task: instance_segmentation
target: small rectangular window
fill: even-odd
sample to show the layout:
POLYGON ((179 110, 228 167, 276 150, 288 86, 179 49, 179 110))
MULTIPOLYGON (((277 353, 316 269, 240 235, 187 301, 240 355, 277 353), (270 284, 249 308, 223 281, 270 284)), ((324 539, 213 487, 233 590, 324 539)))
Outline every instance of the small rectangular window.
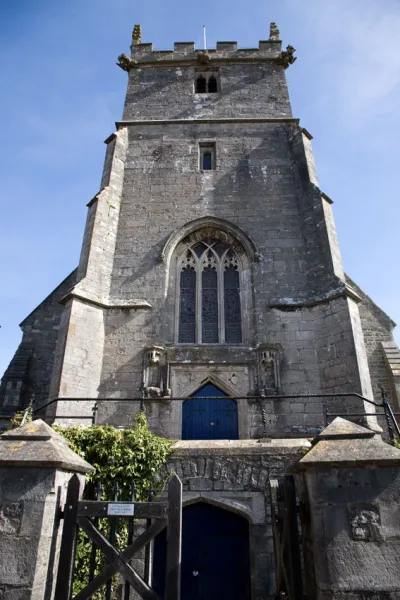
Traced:
POLYGON ((199 167, 201 171, 206 171, 215 170, 215 144, 206 143, 208 144, 199 144, 199 167))

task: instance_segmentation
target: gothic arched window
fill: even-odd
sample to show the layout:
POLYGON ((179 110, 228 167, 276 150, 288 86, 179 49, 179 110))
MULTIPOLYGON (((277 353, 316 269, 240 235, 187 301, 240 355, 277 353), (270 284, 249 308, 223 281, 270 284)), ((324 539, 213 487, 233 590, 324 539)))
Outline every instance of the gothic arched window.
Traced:
POLYGON ((207 89, 207 82, 205 77, 203 76, 200 76, 196 78, 195 91, 197 93, 206 93, 207 89))
POLYGON ((179 303, 178 328, 178 343, 242 343, 242 327, 240 285, 240 260, 234 249, 224 241, 212 238, 206 238, 199 241, 195 241, 185 249, 178 259, 179 303))
POLYGON ((208 80, 208 93, 217 93, 217 80, 215 76, 211 75, 208 80))

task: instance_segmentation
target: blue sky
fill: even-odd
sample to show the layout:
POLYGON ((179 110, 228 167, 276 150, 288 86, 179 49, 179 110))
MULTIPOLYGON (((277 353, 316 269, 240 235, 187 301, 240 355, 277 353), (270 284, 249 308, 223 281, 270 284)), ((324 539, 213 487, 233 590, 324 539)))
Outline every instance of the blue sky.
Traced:
POLYGON ((398 262, 398 233, 400 217, 398 182, 399 165, 400 47, 400 0, 277 0, 245 2, 237 0, 168 1, 136 2, 132 0, 2 0, 0 10, 0 113, 2 118, 0 245, 1 286, 0 291, 0 374, 4 371, 20 340, 19 322, 77 265, 88 202, 98 190, 105 150, 103 143, 121 117, 127 77, 115 64, 118 53, 128 52, 134 23, 142 24, 144 42, 153 42, 156 49, 170 49, 175 41, 194 41, 202 47, 202 25, 206 23, 209 48, 218 40, 238 40, 240 47, 252 47, 268 37, 270 21, 277 21, 284 43, 296 46, 298 60, 287 72, 294 114, 314 136, 313 142, 321 188, 332 198, 345 270, 394 320, 400 323, 400 286, 398 262))

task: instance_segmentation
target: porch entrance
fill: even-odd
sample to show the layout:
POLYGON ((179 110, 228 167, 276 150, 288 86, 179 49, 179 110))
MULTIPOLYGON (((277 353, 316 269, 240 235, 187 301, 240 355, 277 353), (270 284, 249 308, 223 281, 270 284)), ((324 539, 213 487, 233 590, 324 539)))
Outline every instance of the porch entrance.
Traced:
POLYGON ((231 400, 222 390, 212 383, 207 383, 197 390, 193 395, 191 399, 184 401, 182 409, 182 439, 187 440, 237 439, 238 439, 238 425, 237 404, 235 400, 231 400), (202 397, 208 397, 208 399, 202 399, 202 397))
MULTIPOLYGON (((234 513, 206 503, 200 502, 183 508, 182 533, 181 600, 250 600, 249 526, 247 520, 234 513)), ((165 580, 166 534, 165 530, 154 539, 153 588, 163 599, 165 580)))

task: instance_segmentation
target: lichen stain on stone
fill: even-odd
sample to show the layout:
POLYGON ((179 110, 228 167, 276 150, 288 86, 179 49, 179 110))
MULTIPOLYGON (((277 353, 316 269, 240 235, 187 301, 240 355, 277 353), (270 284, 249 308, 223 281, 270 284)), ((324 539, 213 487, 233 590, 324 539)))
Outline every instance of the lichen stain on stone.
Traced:
POLYGON ((35 432, 37 428, 35 424, 32 424, 30 425, 24 430, 28 433, 33 433, 35 432))
POLYGON ((325 440, 322 440, 318 442, 318 450, 321 451, 325 451, 329 449, 329 442, 325 440))
POLYGON ((18 452, 26 443, 26 441, 21 441, 19 442, 15 442, 11 443, 8 445, 8 449, 12 452, 18 452))

